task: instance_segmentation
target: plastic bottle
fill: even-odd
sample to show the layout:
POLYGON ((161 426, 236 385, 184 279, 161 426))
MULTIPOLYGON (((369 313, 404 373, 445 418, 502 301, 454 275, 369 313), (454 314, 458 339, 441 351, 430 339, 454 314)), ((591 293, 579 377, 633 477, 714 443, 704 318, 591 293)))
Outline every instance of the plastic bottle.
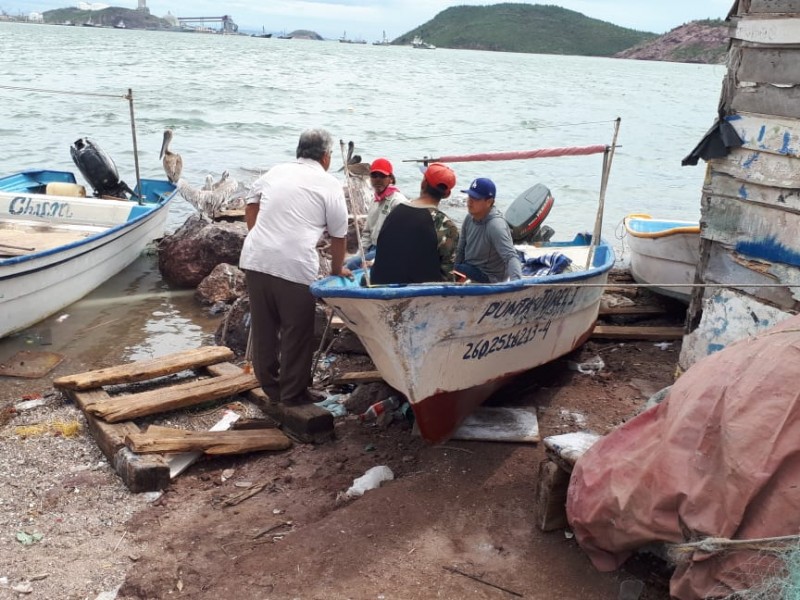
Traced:
POLYGON ((375 403, 368 408, 365 412, 360 415, 361 421, 368 420, 377 419, 378 416, 388 411, 396 409, 400 406, 400 399, 395 396, 391 396, 383 400, 375 403))

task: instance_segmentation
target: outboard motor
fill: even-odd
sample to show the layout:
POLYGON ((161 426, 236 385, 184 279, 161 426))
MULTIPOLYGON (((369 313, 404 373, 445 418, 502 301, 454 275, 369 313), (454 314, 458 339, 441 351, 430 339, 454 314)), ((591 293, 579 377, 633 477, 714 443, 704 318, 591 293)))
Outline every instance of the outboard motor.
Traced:
POLYGON ((530 244, 538 242, 547 242, 554 235, 554 230, 548 226, 542 224, 553 206, 554 199, 549 189, 542 184, 536 184, 518 196, 505 212, 505 218, 511 229, 512 240, 516 244, 530 244))
POLYGON ((87 181, 93 188, 95 197, 110 197, 122 199, 127 199, 126 193, 133 195, 134 193, 127 184, 119 180, 118 172, 114 161, 98 146, 91 140, 87 138, 80 138, 71 146, 70 150, 73 161, 87 181))

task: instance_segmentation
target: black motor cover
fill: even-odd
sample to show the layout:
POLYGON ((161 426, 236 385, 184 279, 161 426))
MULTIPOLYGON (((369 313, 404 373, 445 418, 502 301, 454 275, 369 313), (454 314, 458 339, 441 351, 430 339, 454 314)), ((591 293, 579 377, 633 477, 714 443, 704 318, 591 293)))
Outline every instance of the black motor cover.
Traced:
POLYGON ((122 199, 127 199, 126 193, 133 193, 125 183, 120 181, 115 163, 97 144, 88 138, 80 138, 71 146, 70 150, 73 161, 85 179, 93 188, 95 197, 109 196, 122 199))
POLYGON ((505 218, 510 227, 514 243, 530 243, 538 241, 547 241, 553 234, 553 230, 546 226, 542 227, 542 223, 551 210, 554 200, 550 190, 542 184, 536 184, 518 196, 505 212, 505 218))

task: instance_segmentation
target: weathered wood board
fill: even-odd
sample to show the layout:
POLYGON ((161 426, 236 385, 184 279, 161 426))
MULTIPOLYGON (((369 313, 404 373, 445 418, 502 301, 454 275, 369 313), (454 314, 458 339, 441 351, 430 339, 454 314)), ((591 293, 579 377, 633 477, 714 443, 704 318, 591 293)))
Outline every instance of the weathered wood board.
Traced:
POLYGON ((705 225, 701 234, 702 238, 729 246, 745 257, 770 262, 777 262, 800 267, 800 252, 797 247, 800 236, 800 214, 740 201, 733 201, 729 198, 709 194, 703 196, 703 217, 705 225))
POLYGON ((736 71, 736 76, 739 82, 766 83, 777 85, 795 85, 800 83, 800 49, 791 48, 737 47, 735 54, 739 60, 739 65, 736 71))
POLYGON ((800 44, 800 19, 791 17, 779 18, 744 18, 739 20, 731 34, 731 38, 753 43, 778 45, 783 44, 800 44))
POLYGON ((800 188, 778 188, 740 180, 711 168, 707 175, 704 194, 748 202, 800 214, 800 188))
POLYGON ((356 372, 344 373, 335 377, 331 381, 331 385, 353 384, 379 382, 384 380, 379 371, 375 370, 374 371, 356 372))
POLYGON ((585 432, 572 432, 570 433, 544 437, 543 442, 548 455, 557 460, 560 465, 567 470, 571 471, 578 459, 596 443, 602 436, 593 433, 585 432))
POLYGON ((235 357, 233 351, 223 346, 204 347, 163 356, 152 359, 61 377, 53 381, 54 386, 61 390, 69 389, 80 390, 96 388, 108 385, 139 382, 176 373, 193 368, 199 368, 204 366, 229 360, 235 357))
POLYGON ((254 375, 249 373, 232 374, 175 385, 162 389, 156 389, 134 394, 126 394, 114 397, 104 401, 88 405, 85 410, 90 413, 112 423, 187 407, 225 398, 260 387, 254 375))
POLYGON ((769 14, 792 13, 800 13, 800 0, 750 0, 749 7, 744 3, 739 3, 739 15, 754 14, 769 14))
POLYGON ((541 531, 551 531, 568 527, 566 504, 570 474, 550 460, 540 462, 536 490, 536 502, 535 511, 537 523, 541 531))
POLYGON ((715 171, 725 173, 743 181, 782 188, 800 188, 800 164, 795 157, 779 155, 743 148, 733 148, 726 158, 708 160, 715 171))
POLYGON ((613 339, 638 340, 650 340, 654 341, 682 339, 685 329, 681 326, 628 326, 596 325, 591 336, 592 338, 613 339))
POLYGON ((800 85, 787 88, 776 86, 766 82, 751 86, 741 85, 727 89, 723 100, 724 104, 734 111, 760 113, 793 118, 800 118, 800 85))
POLYGON ((146 431, 129 433, 126 437, 126 445, 133 451, 138 453, 183 452, 201 451, 210 455, 226 455, 268 450, 274 451, 285 450, 291 446, 291 441, 278 429, 220 431, 190 431, 152 425, 146 431))
MULTIPOLYGON (((800 155, 800 120, 783 117, 766 116, 749 113, 739 113, 726 119, 732 125, 744 143, 743 148, 753 151, 768 153, 796 158, 800 155)), ((798 50, 797 59, 800 72, 800 50, 798 50)))

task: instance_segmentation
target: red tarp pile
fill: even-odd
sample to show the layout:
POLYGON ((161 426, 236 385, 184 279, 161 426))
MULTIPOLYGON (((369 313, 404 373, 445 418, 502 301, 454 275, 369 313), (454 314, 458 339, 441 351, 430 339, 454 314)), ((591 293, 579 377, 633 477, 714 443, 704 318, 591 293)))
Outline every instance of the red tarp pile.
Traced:
MULTIPOLYGON (((800 316, 793 317, 753 339, 743 340, 697 362, 674 385, 662 404, 646 411, 594 444, 577 462, 570 483, 567 506, 568 518, 578 541, 600 571, 616 570, 634 550, 651 542, 679 543, 707 538, 751 539, 800 534, 800 316)), ((749 552, 727 552, 713 556, 696 552, 676 569, 671 582, 671 596, 683 600, 724 596, 734 591, 755 587, 768 563, 749 552), (754 558, 760 559, 760 568, 754 568, 754 558)))

